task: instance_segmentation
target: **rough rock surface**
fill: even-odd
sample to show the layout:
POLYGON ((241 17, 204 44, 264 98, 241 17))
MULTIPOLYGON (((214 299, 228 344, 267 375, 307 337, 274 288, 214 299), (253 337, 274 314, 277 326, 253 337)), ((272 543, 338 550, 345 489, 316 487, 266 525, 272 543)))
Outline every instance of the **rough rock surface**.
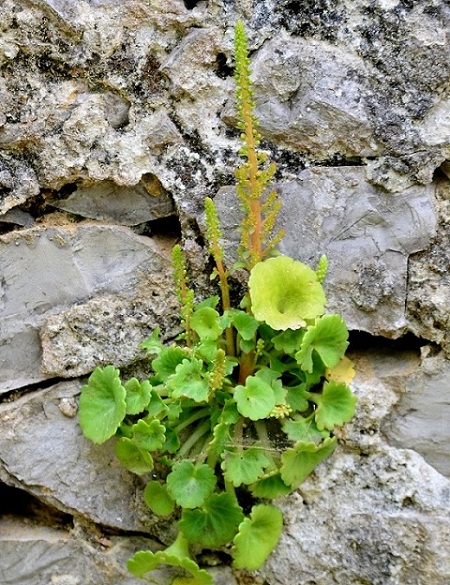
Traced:
POLYGON ((138 585, 123 569, 126 557, 144 544, 141 532, 169 541, 172 526, 156 524, 142 504, 140 481, 120 468, 110 447, 94 448, 81 436, 75 415, 82 378, 97 366, 111 362, 123 368, 145 369, 139 344, 158 324, 167 339, 178 333, 177 307, 170 272, 170 247, 181 237, 190 262, 190 273, 201 297, 209 288, 202 218, 204 197, 215 196, 225 222, 225 245, 230 256, 237 237, 238 216, 232 188, 239 144, 235 122, 232 51, 234 21, 243 18, 249 37, 256 101, 263 147, 277 164, 276 182, 285 206, 280 221, 286 230, 282 251, 314 265, 323 252, 331 261, 327 287, 330 310, 342 312, 353 332, 353 357, 359 373, 353 388, 359 397, 357 417, 341 434, 339 450, 292 496, 281 502, 287 526, 279 548, 258 575, 235 572, 225 565, 214 568, 217 584, 291 584, 293 574, 299 585, 447 585, 450 581, 448 414, 450 218, 450 11, 446 0, 238 0, 3 0, 0 7, 0 502, 0 582, 27 585, 138 585), (14 506, 14 493, 36 498, 44 508, 36 522, 28 506, 14 506))

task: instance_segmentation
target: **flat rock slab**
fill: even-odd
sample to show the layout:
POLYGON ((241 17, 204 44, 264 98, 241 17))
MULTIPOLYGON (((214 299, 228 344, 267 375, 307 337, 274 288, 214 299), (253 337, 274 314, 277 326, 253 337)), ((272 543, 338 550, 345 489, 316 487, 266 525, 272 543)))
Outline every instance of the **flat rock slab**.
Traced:
POLYGON ((104 181, 91 187, 78 188, 68 198, 49 202, 55 207, 84 217, 101 221, 107 221, 121 225, 133 226, 154 220, 167 217, 175 214, 173 203, 165 192, 150 194, 144 185, 139 184, 134 187, 119 186, 110 181, 104 181))
MULTIPOLYGON (((408 188, 401 193, 389 194, 375 188, 365 180, 365 167, 316 167, 299 173, 298 180, 276 184, 283 206, 279 219, 279 226, 285 229, 286 235, 279 247, 282 253, 315 266, 322 254, 326 254, 329 261, 329 271, 325 283, 329 311, 342 314, 350 329, 367 331, 372 334, 398 338, 408 327, 406 312, 408 256, 426 248, 436 232, 437 220, 434 208, 434 186, 408 188)), ((225 188, 215 197, 230 249, 237 243, 240 214, 237 199, 231 189, 225 188)))
MULTIPOLYGON (((122 299, 139 297, 140 310, 143 311, 146 297, 149 315, 152 309, 152 291, 161 321, 165 321, 165 311, 174 316, 173 293, 166 290, 171 276, 170 250, 172 241, 138 236, 128 229, 120 226, 84 224, 68 225, 58 227, 40 227, 27 229, 0 237, 0 393, 44 380, 53 374, 64 375, 59 366, 52 364, 50 358, 46 359, 46 374, 42 369, 42 352, 39 331, 50 317, 63 313, 69 308, 97 297, 120 295, 122 299), (165 298, 163 307, 160 300, 163 293, 165 298)), ((134 349, 137 357, 140 343, 156 324, 154 320, 141 325, 134 349)), ((118 359, 118 363, 125 362, 120 356, 120 345, 115 340, 116 355, 106 352, 107 359, 118 359)), ((78 340, 81 346, 89 345, 89 333, 85 329, 83 339, 78 340)), ((91 352, 102 352, 98 345, 91 352)), ((81 349, 73 347, 74 353, 81 349)), ((46 350, 51 352, 47 342, 46 350)), ((109 338, 110 348, 113 341, 109 338)))
POLYGON ((143 581, 133 576, 126 570, 126 560, 138 550, 151 548, 157 550, 155 544, 148 539, 136 537, 113 537, 103 540, 92 538, 90 542, 79 539, 69 531, 34 525, 18 520, 13 517, 0 518, 0 578, 2 585, 86 585, 92 583, 99 585, 139 585, 143 581))
POLYGON ((14 402, 0 405, 0 423, 2 430, 0 438, 0 480, 10 485, 24 489, 62 511, 83 516, 103 525, 128 530, 147 531, 150 525, 150 514, 142 499, 142 484, 137 476, 126 471, 115 456, 113 442, 103 445, 94 445, 82 435, 77 416, 77 400, 82 385, 78 382, 62 382, 48 389, 26 395, 14 402))

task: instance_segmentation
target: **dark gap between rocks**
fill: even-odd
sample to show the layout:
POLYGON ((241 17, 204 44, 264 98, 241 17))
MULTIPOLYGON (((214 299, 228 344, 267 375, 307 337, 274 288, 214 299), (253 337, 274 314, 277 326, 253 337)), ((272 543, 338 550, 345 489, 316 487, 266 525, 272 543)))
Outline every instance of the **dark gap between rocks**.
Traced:
POLYGON ((5 403, 9 403, 13 402, 22 397, 28 394, 46 389, 57 384, 61 382, 66 382, 68 378, 50 378, 45 380, 19 388, 14 389, 0 394, 0 404, 5 403))
POLYGON ((408 333, 397 339, 391 339, 381 336, 375 336, 363 331, 349 331, 349 347, 348 351, 363 352, 377 350, 382 350, 390 353, 394 352, 415 351, 419 356, 421 347, 431 344, 428 340, 417 337, 412 333, 408 333))
POLYGON ((39 499, 25 491, 0 482, 0 518, 5 516, 12 517, 27 523, 39 526, 48 526, 69 530, 73 529, 73 517, 69 514, 64 513, 40 501, 39 499))

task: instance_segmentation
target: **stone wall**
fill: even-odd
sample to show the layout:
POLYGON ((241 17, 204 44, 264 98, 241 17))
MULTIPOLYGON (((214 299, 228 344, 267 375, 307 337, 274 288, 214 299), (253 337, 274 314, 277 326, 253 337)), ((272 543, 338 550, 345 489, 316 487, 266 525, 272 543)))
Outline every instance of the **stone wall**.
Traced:
POLYGON ((177 312, 170 272, 170 249, 182 237, 200 296, 206 291, 208 258, 204 247, 202 203, 205 196, 215 197, 225 229, 228 256, 232 257, 239 215, 232 187, 239 140, 234 121, 232 66, 233 25, 239 16, 245 21, 252 53, 254 85, 264 147, 278 164, 277 187, 284 205, 279 222, 287 229, 281 251, 314 265, 323 252, 331 262, 327 286, 329 309, 343 314, 352 332, 350 354, 359 371, 352 387, 359 399, 356 419, 341 432, 339 450, 317 470, 296 493, 279 501, 285 513, 285 529, 277 551, 258 573, 233 572, 223 559, 204 555, 203 562, 214 565, 218 585, 448 585, 450 581, 450 276, 450 9, 446 0, 1 0, 0 13, 0 585, 136 585, 139 581, 126 573, 124 562, 136 549, 171 541, 171 526, 158 523, 141 502, 143 482, 120 467, 110 447, 92 445, 82 437, 77 420, 77 399, 84 379, 96 366, 111 363, 134 372, 144 369, 139 344, 159 324, 167 340, 178 332, 177 312))

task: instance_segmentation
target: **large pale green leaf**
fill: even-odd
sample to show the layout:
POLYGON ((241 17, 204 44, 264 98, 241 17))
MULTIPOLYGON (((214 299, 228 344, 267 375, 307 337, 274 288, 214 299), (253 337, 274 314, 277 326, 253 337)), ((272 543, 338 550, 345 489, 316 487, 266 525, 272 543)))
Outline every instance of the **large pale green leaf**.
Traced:
POLYGON ((237 568, 242 569, 255 570, 260 568, 277 544, 282 530, 283 520, 282 515, 279 509, 273 506, 265 505, 257 505, 252 508, 251 515, 240 524, 238 533, 234 539, 234 545, 232 550, 232 554, 234 559, 233 565, 237 568))
POLYGON ((205 501, 201 509, 189 510, 184 510, 179 526, 184 535, 190 542, 197 543, 206 547, 216 547, 227 543, 231 541, 237 532, 237 528, 243 518, 242 510, 234 497, 227 493, 214 493, 205 501))
POLYGON ((281 471, 281 476, 284 482, 294 489, 298 487, 314 469, 317 465, 334 451, 336 444, 336 437, 328 438, 318 445, 312 442, 299 441, 294 447, 286 450, 281 457, 282 464, 281 471))
POLYGON ((246 380, 245 386, 239 385, 235 387, 234 398, 236 402, 238 411, 244 416, 254 420, 266 418, 270 415, 276 403, 275 395, 271 386, 267 382, 260 378, 255 376, 249 376, 246 380))
MULTIPOLYGON (((170 547, 165 550, 154 553, 150 551, 138 551, 127 563, 127 569, 134 575, 140 578, 149 579, 148 574, 162 564, 182 568, 190 574, 190 579, 184 582, 193 585, 213 585, 213 578, 207 571, 200 569, 197 563, 191 559, 189 554, 188 543, 180 532, 175 542, 170 547)), ((178 585, 182 584, 184 580, 176 579, 173 584, 178 580, 178 585)))
POLYGON ((334 381, 325 382, 322 394, 313 395, 313 399, 318 406, 315 412, 315 418, 318 430, 326 429, 331 430, 336 426, 339 426, 351 420, 355 412, 355 407, 357 400, 347 385, 343 383, 338 383, 334 381))
POLYGON ((79 417, 81 427, 85 436, 95 443, 102 443, 113 436, 126 414, 126 392, 120 380, 119 370, 110 365, 103 369, 98 368, 90 375, 87 385, 83 386, 81 391, 79 417))
POLYGON ((298 329, 306 325, 306 321, 323 314, 326 300, 322 286, 318 281, 315 271, 304 264, 286 256, 278 256, 256 264, 251 271, 249 279, 249 289, 252 306, 252 311, 256 319, 266 323, 275 330, 298 329))
POLYGON ((216 477, 212 468, 205 464, 195 465, 189 461, 185 460, 175 464, 172 469, 171 473, 167 476, 167 485, 170 496, 183 508, 195 508, 201 506, 214 489, 216 484, 216 477))
POLYGON ((127 437, 122 437, 117 443, 115 448, 116 454, 121 463, 130 471, 138 475, 141 475, 150 472, 153 468, 153 460, 150 454, 146 451, 139 449, 135 442, 127 437))
POLYGON ((148 381, 139 382, 136 378, 132 378, 126 382, 124 386, 126 391, 126 409, 127 414, 133 415, 141 413, 146 408, 150 401, 152 387, 148 381))
POLYGON ((251 448, 244 450, 237 449, 233 451, 225 451, 223 455, 223 460, 221 465, 225 478, 229 481, 236 487, 242 484, 251 484, 257 481, 262 474, 264 469, 269 465, 270 461, 266 454, 261 449, 255 448, 251 448))
POLYGON ((297 352, 296 357, 297 361, 306 372, 313 372, 313 352, 317 353, 325 366, 328 368, 334 368, 342 358, 348 346, 348 331, 342 317, 338 315, 326 315, 317 320, 314 326, 310 326, 304 336, 301 345, 301 349, 297 352))
POLYGON ((203 370, 203 361, 194 358, 192 360, 184 359, 182 363, 177 365, 175 374, 170 377, 168 385, 172 392, 172 396, 175 398, 187 397, 197 402, 202 402, 207 401, 209 390, 209 382, 203 370))

